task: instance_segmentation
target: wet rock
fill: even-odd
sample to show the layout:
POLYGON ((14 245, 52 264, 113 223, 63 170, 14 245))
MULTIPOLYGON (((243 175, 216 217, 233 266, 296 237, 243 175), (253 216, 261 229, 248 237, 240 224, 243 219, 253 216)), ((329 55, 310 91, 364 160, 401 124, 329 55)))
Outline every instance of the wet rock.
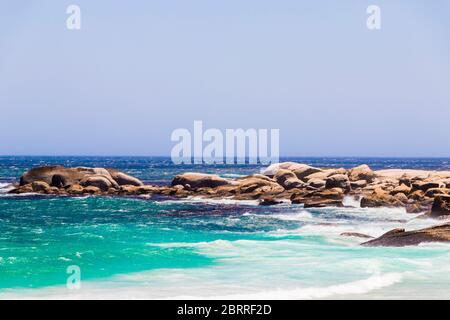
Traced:
POLYGON ((450 196, 448 195, 439 195, 434 198, 434 200, 431 211, 430 216, 433 217, 437 217, 450 215, 450 196))
POLYGON ((342 202, 343 201, 331 199, 306 199, 304 202, 304 208, 312 208, 331 207, 342 207, 344 206, 342 202))
POLYGON ((266 198, 262 198, 259 202, 259 205, 266 206, 268 206, 280 204, 283 202, 279 200, 272 197, 264 197, 266 198))
POLYGON ((355 232, 345 232, 340 234, 342 236, 351 237, 364 238, 368 239, 371 238, 375 238, 369 235, 364 234, 355 232))
POLYGON ((425 208, 419 203, 409 203, 411 204, 407 204, 405 208, 406 208, 406 212, 409 213, 415 214, 427 211, 427 208, 425 208))
POLYGON ((417 245, 421 243, 428 242, 450 242, 450 222, 442 225, 411 231, 406 231, 400 228, 392 230, 384 234, 378 238, 368 241, 362 244, 364 246, 396 246, 396 247, 417 245))

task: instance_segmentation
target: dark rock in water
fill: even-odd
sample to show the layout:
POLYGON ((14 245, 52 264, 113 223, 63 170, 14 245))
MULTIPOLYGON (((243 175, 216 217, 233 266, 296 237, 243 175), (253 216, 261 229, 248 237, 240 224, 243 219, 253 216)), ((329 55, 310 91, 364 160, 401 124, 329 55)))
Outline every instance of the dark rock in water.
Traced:
POLYGON ((426 211, 423 206, 419 203, 411 203, 406 205, 406 212, 409 213, 414 213, 412 214, 420 213, 426 211))
POLYGON ((450 242, 450 222, 442 225, 411 231, 406 231, 402 228, 394 229, 384 234, 378 238, 362 243, 363 246, 393 246, 397 247, 417 245, 424 242, 450 242))
POLYGON ((269 198, 262 198, 259 203, 259 205, 266 206, 268 206, 280 204, 282 203, 282 201, 275 199, 271 197, 267 197, 269 198))
POLYGON ((450 215, 450 195, 439 195, 435 197, 432 207, 430 216, 432 217, 436 217, 450 215))
POLYGON ((350 237, 367 238, 375 238, 373 237, 365 234, 354 232, 346 232, 339 234, 342 236, 350 237))
POLYGON ((304 203, 304 208, 312 208, 331 207, 342 207, 344 206, 341 200, 327 199, 307 199, 304 203))

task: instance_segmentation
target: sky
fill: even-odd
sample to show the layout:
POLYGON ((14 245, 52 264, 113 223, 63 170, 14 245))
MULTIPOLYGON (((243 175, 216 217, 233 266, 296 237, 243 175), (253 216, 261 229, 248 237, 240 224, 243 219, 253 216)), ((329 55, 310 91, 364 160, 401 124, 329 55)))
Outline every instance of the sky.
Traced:
POLYGON ((1 0, 0 20, 0 155, 169 155, 175 143, 170 140, 171 133, 178 128, 193 130, 193 121, 201 120, 205 128, 280 129, 280 156, 450 157, 450 2, 443 0, 344 0, 340 1, 260 0, 168 0, 161 1, 53 0, 19 1, 1 0), (81 8, 81 30, 68 30, 66 9, 73 3, 81 8), (366 25, 368 5, 378 5, 381 10, 381 30, 369 30, 366 25))

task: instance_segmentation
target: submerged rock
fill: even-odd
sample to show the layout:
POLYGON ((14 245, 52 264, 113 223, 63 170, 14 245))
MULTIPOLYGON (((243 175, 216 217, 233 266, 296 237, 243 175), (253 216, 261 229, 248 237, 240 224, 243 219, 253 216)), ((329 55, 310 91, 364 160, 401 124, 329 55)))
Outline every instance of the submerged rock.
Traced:
POLYGON ((400 228, 394 229, 384 234, 378 238, 362 243, 363 246, 396 246, 396 247, 417 245, 424 242, 450 242, 450 222, 442 225, 426 228, 418 230, 409 231, 405 231, 405 229, 400 228))
POLYGON ((370 238, 375 238, 369 235, 364 234, 355 232, 345 232, 340 234, 341 236, 352 237, 365 238, 369 239, 370 238))

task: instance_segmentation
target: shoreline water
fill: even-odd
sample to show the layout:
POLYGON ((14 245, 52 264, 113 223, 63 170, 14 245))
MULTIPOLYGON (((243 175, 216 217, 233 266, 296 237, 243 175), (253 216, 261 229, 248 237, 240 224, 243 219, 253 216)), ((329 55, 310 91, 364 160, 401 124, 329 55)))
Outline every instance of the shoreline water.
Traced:
MULTIPOLYGON (((448 244, 426 243, 418 246, 399 248, 369 248, 359 246, 364 239, 340 236, 344 232, 362 232, 376 237, 394 228, 401 227, 412 230, 442 223, 439 219, 416 219, 421 214, 407 214, 404 208, 359 208, 353 201, 353 207, 304 208, 301 204, 283 204, 271 206, 259 206, 253 201, 184 198, 170 200, 118 197, 24 197, 18 200, 0 197, 0 268, 0 299, 33 298, 49 299, 102 298, 162 298, 249 297, 256 298, 317 299, 438 298, 447 292, 450 285, 446 279, 450 259, 448 244), (79 265, 82 273, 82 287, 79 291, 66 289, 67 274, 65 269, 70 265, 79 265), (28 270, 34 270, 29 277, 28 270)), ((137 176, 153 176, 158 181, 168 181, 181 170, 156 163, 156 170, 147 168, 124 170, 137 176), (138 170, 155 170, 143 174, 138 170)), ((226 174, 255 172, 255 168, 228 168, 226 174)), ((31 162, 26 159, 26 164, 18 163, 16 167, 26 167, 31 162)), ((91 161, 76 164, 94 166, 91 161)))

